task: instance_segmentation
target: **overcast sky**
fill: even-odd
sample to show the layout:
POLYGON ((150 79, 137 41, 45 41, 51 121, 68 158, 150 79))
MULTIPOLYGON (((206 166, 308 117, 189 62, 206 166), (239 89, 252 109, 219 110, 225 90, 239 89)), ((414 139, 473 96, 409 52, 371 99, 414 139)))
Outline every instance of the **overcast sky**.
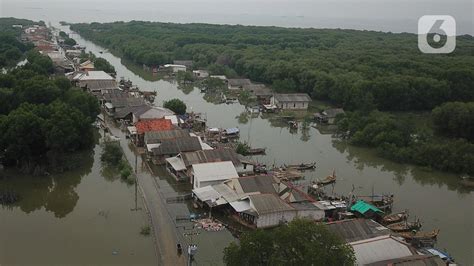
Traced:
POLYGON ((234 24, 270 25, 294 27, 347 28, 377 30, 399 32, 404 31, 415 32, 418 18, 423 15, 451 15, 456 19, 458 26, 458 33, 468 33, 473 34, 474 0, 315 0, 311 1, 295 0, 239 0, 209 0, 203 1, 181 0, 166 1, 154 0, 84 0, 80 1, 66 0, 0 0, 0 16, 18 16, 30 18, 56 21, 63 20, 78 22, 130 20, 146 20, 180 22, 200 22, 234 24))

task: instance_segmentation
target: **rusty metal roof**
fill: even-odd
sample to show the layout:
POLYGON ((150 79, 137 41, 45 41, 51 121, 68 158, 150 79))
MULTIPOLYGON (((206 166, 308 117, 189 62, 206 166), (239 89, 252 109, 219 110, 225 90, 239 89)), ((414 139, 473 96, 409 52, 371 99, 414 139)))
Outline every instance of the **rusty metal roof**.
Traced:
POLYGON ((234 150, 224 148, 224 149, 205 150, 201 150, 193 152, 186 152, 182 154, 183 161, 187 167, 194 164, 211 162, 228 161, 232 161, 235 167, 241 164, 240 160, 237 154, 234 150))

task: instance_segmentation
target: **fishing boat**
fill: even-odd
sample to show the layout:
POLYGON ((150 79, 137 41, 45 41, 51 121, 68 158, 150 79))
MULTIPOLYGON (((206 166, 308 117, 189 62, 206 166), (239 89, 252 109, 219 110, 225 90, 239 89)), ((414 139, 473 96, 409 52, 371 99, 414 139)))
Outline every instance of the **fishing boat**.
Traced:
POLYGON ((374 194, 370 196, 357 196, 358 199, 361 199, 375 206, 385 212, 389 212, 392 208, 394 199, 394 195, 374 195, 374 194))
POLYGON ((295 164, 285 165, 285 168, 289 168, 302 171, 307 170, 313 169, 316 168, 316 162, 312 162, 314 163, 307 163, 295 164))
POLYGON ((413 239, 420 240, 427 240, 436 239, 440 231, 439 229, 437 229, 427 232, 421 232, 423 231, 417 232, 401 232, 397 234, 399 235, 407 240, 415 240, 413 239))
POLYGON ((249 154, 247 155, 265 155, 266 153, 266 148, 253 148, 249 149, 247 153, 249 154))
POLYGON ((395 213, 387 215, 385 215, 382 219, 382 224, 387 225, 395 223, 398 223, 407 219, 408 217, 408 215, 406 211, 402 211, 404 212, 395 213))
POLYGON ((420 229, 422 225, 421 224, 419 220, 414 221, 416 222, 407 222, 407 221, 386 225, 388 226, 386 227, 395 232, 407 232, 420 229))
POLYGON ((314 182, 315 184, 319 186, 323 186, 336 182, 336 175, 334 170, 333 169, 333 173, 330 175, 321 180, 318 180, 314 182))

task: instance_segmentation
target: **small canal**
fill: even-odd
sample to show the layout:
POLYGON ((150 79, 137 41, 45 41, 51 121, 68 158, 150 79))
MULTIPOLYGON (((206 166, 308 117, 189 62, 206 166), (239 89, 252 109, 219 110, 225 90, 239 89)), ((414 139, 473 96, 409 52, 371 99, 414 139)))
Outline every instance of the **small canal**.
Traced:
MULTIPOLYGON (((271 165, 279 165, 302 162, 316 161, 318 165, 316 171, 308 173, 305 180, 299 181, 300 185, 308 184, 314 178, 323 178, 335 169, 338 179, 334 187, 328 188, 329 192, 347 195, 354 187, 354 193, 360 195, 388 193, 395 195, 394 211, 409 209, 411 219, 420 218, 423 223, 423 230, 441 229, 437 247, 447 250, 462 265, 474 265, 474 192, 460 186, 456 175, 423 169, 418 167, 394 163, 377 157, 372 150, 350 146, 311 127, 307 130, 290 131, 286 124, 274 119, 260 116, 253 117, 244 115, 246 109, 239 104, 215 104, 206 100, 198 89, 181 89, 176 83, 162 80, 145 71, 141 67, 125 61, 77 35, 73 34, 74 39, 96 55, 107 59, 116 69, 118 78, 123 77, 130 80, 142 90, 157 91, 156 104, 160 106, 165 99, 180 98, 188 105, 188 111, 202 112, 207 116, 208 125, 214 127, 239 127, 242 140, 247 141, 254 147, 267 147, 267 156, 254 156, 254 160, 271 165)), ((0 209, 0 263, 12 264, 53 263, 64 264, 68 262, 103 264, 156 264, 153 239, 139 235, 140 227, 149 223, 144 211, 130 211, 134 206, 134 189, 119 180, 105 176, 99 159, 101 147, 97 146, 92 155, 85 156, 87 162, 85 168, 66 175, 38 180, 30 177, 17 177, 0 180, 0 186, 16 186, 25 196, 18 206, 0 209)), ((186 236, 199 245, 198 264, 207 265, 222 265, 222 249, 233 239, 229 232, 201 232, 197 235, 186 236)), ((172 198, 185 193, 188 186, 176 183, 161 171, 155 178, 164 198, 172 198)), ((171 217, 196 212, 186 203, 167 204, 171 217)), ((185 224, 178 230, 182 234, 193 230, 191 224, 185 224)), ((128 156, 132 156, 132 151, 126 150, 128 156)))

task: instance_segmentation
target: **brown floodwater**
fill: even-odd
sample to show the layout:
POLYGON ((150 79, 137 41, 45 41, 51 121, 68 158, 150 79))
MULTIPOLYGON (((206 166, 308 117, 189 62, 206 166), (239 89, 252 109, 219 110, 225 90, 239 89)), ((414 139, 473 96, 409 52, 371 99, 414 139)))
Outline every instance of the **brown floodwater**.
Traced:
MULTIPOLYGON (((447 250, 461 265, 474 265, 474 192, 461 186, 456 175, 393 162, 377 157, 373 150, 350 146, 312 127, 307 130, 290 131, 286 124, 274 117, 251 116, 241 115, 247 110, 239 104, 214 104, 195 88, 181 88, 175 83, 158 79, 149 72, 108 52, 100 53, 104 48, 85 40, 77 35, 72 35, 77 42, 96 54, 108 60, 117 69, 117 76, 129 79, 142 90, 157 91, 156 105, 161 105, 163 101, 172 98, 180 98, 188 105, 188 111, 203 112, 206 116, 210 127, 239 127, 242 140, 247 141, 254 147, 267 147, 267 156, 255 156, 254 160, 271 165, 316 161, 318 165, 316 171, 308 173, 300 185, 307 185, 312 179, 324 177, 335 169, 338 179, 334 187, 327 188, 328 192, 347 195, 354 187, 354 193, 361 195, 388 193, 395 194, 394 210, 409 210, 412 219, 421 218, 424 230, 441 229, 437 245, 440 249, 447 250)), ((69 190, 53 193, 50 185, 35 185, 25 181, 15 181, 18 187, 27 191, 31 198, 22 206, 0 210, 0 262, 26 262, 35 259, 40 262, 49 263, 57 261, 96 261, 100 264, 120 262, 127 264, 141 263, 152 264, 154 260, 152 239, 138 236, 138 230, 145 222, 142 212, 130 212, 134 197, 133 189, 118 180, 109 180, 101 175, 96 152, 88 170, 77 176, 68 173, 70 181, 63 180, 63 187, 69 190), (117 255, 113 255, 114 249, 119 251, 117 255)), ((222 265, 222 249, 233 239, 228 231, 220 232, 201 232, 197 235, 183 237, 186 241, 199 243, 198 264, 222 265)), ((177 184, 162 172, 156 177, 161 192, 167 199, 186 193, 187 185, 177 184)), ((186 203, 168 203, 168 210, 173 217, 196 212, 186 203)), ((182 224, 177 222, 181 234, 194 231, 189 223, 182 224)))
MULTIPOLYGON (((140 228, 149 224, 147 215, 143 211, 132 211, 135 206, 134 188, 123 182, 118 176, 103 168, 100 160, 101 146, 97 145, 92 151, 83 155, 81 167, 63 174, 52 175, 47 177, 34 177, 20 174, 10 170, 3 172, 0 181, 0 190, 15 191, 22 198, 15 205, 0 208, 0 265, 64 265, 68 264, 83 265, 131 265, 135 264, 152 265, 157 261, 152 238, 140 235, 140 228)), ((142 202, 138 200, 138 205, 142 207, 142 202)))

